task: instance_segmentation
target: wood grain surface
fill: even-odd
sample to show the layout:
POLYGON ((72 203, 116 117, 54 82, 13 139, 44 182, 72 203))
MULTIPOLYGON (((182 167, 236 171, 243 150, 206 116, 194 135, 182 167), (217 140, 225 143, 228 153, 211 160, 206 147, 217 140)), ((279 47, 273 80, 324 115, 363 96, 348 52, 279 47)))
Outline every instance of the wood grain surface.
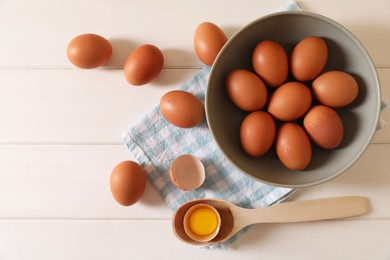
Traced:
MULTIPOLYGON (((390 126, 379 130, 361 159, 341 176, 324 184, 299 190, 287 200, 292 201, 326 197, 356 195, 370 197, 371 213, 359 217, 313 223, 279 224, 266 224, 253 227, 228 250, 208 250, 192 247, 175 239, 171 227, 171 213, 159 195, 149 183, 140 202, 130 207, 122 207, 113 200, 109 188, 110 172, 116 164, 133 157, 120 142, 120 134, 158 103, 161 96, 168 91, 177 88, 203 67, 193 49, 193 31, 200 22, 211 21, 217 24, 230 36, 247 23, 262 16, 279 10, 287 2, 283 0, 205 0, 193 1, 171 0, 112 0, 37 0, 33 1, 11 0, 0 0, 0 260, 51 259, 225 259, 390 259, 390 208, 387 203, 390 196, 390 126), (73 37, 88 32, 100 34, 110 40, 114 49, 113 57, 106 66, 93 70, 75 69, 66 58, 66 46, 73 37), (151 43, 162 48, 166 61, 162 73, 154 82, 142 87, 133 87, 126 82, 123 75, 123 63, 128 55, 137 45, 151 43)), ((346 27, 360 40, 372 57, 380 79, 383 99, 390 101, 390 0, 328 0, 304 0, 299 3, 304 10, 325 15, 346 27)), ((390 113, 388 109, 383 111, 382 120, 390 123, 390 113)))

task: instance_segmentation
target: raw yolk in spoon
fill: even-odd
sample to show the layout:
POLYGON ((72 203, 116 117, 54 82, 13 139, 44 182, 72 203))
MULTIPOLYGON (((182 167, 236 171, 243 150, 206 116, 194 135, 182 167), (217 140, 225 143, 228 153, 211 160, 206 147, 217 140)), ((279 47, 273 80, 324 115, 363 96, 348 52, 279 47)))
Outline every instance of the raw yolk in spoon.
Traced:
POLYGON ((200 236, 205 236, 210 234, 214 232, 216 229, 218 225, 218 218, 216 214, 210 209, 203 207, 195 210, 191 215, 189 220, 190 228, 193 232, 194 233, 200 236))

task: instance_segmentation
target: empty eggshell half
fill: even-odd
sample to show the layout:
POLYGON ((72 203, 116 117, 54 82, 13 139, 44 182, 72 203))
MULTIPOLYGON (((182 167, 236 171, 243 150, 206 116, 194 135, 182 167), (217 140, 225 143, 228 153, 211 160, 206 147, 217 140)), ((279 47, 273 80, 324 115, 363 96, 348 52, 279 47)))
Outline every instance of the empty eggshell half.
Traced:
POLYGON ((205 171, 204 167, 202 163, 199 159, 194 156, 187 154, 185 154, 178 157, 174 160, 172 164, 169 172, 169 176, 173 184, 178 188, 185 191, 189 191, 197 188, 201 186, 205 179, 205 171))

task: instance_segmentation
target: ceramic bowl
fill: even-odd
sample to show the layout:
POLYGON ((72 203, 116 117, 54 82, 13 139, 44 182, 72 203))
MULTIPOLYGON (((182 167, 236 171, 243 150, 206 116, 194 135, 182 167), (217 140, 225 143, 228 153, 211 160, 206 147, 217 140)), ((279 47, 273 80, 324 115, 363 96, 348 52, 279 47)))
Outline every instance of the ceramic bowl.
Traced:
POLYGON ((207 118, 210 130, 215 141, 227 159, 235 166, 245 174, 258 181, 275 186, 296 188, 316 185, 330 180, 340 175, 353 165, 365 151, 375 133, 380 113, 380 86, 375 67, 368 53, 355 36, 341 25, 326 17, 313 13, 296 11, 289 11, 272 14, 258 19, 244 27, 232 36, 220 52, 211 69, 207 87, 205 105, 207 118), (273 146, 266 154, 259 158, 253 158, 247 155, 243 150, 240 143, 239 133, 242 120, 248 113, 237 108, 231 101, 227 95, 225 87, 225 79, 227 74, 234 69, 245 69, 253 71, 251 60, 251 56, 256 44, 263 40, 274 40, 284 47, 288 55, 299 41, 308 36, 321 36, 325 41, 328 48, 328 61, 324 71, 333 70, 341 70, 350 74, 357 80, 359 87, 359 94, 356 100, 346 108, 336 109, 343 122, 344 128, 344 137, 340 146, 332 150, 324 150, 312 145, 312 158, 308 167, 301 171, 293 171, 286 168, 279 160, 273 146))

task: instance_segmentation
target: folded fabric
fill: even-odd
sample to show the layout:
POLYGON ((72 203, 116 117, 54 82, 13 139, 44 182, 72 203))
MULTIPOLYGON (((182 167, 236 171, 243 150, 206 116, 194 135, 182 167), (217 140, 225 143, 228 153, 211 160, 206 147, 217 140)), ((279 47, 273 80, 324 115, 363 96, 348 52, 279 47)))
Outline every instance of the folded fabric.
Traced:
MULTIPOLYGON (((186 129, 179 128, 169 123, 162 116, 157 105, 137 123, 122 135, 122 139, 137 160, 145 170, 149 180, 162 197, 172 211, 186 202, 194 199, 205 198, 217 198, 227 200, 237 205, 248 208, 264 207, 279 201, 291 193, 293 189, 274 187, 257 182, 243 174, 238 170, 227 160, 214 142, 205 119, 198 127, 186 129), (200 159, 205 167, 206 177, 205 181, 201 187, 192 191, 183 191, 175 187, 170 180, 168 173, 172 162, 181 154, 191 154, 200 159)), ((207 81, 210 69, 206 67, 201 70, 190 80, 182 85, 180 89, 190 92, 203 101, 207 81)), ((221 243, 221 247, 226 248, 238 237, 236 236, 227 242, 221 243)))

